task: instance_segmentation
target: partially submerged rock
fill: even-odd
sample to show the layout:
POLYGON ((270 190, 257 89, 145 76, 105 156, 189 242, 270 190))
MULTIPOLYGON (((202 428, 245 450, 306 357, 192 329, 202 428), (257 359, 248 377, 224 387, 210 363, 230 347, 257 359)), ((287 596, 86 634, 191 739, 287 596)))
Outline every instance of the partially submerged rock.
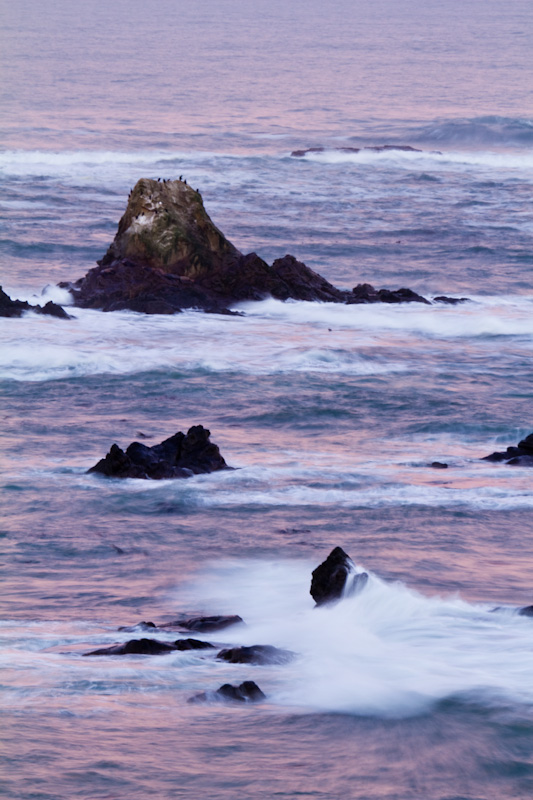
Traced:
POLYGON ((237 615, 216 615, 212 616, 208 616, 188 618, 181 618, 171 622, 164 623, 158 627, 165 629, 182 629, 200 633, 207 633, 216 632, 237 624, 243 623, 243 619, 237 615))
POLYGON ((255 682, 251 681, 245 681, 238 686, 234 686, 230 684, 224 684, 217 691, 201 693, 192 697, 187 701, 190 703, 221 702, 256 703, 266 699, 265 695, 255 682))
POLYGON ((505 451, 495 452, 481 459, 493 462, 505 462, 511 465, 518 466, 533 467, 533 432, 519 442, 517 446, 510 446, 505 451))
POLYGON ((150 447, 139 442, 132 442, 124 452, 117 444, 113 444, 108 454, 95 465, 88 470, 89 473, 99 473, 109 477, 152 479, 186 478, 196 474, 201 474, 229 468, 221 454, 217 445, 209 441, 210 431, 199 425, 190 428, 186 434, 179 432, 157 445, 150 447))
POLYGON ((59 305, 50 301, 43 306, 37 305, 32 305, 26 301, 13 300, 0 288, 0 317, 20 317, 25 313, 29 311, 42 315, 48 315, 64 319, 71 319, 70 315, 59 305))
POLYGON ((362 589, 368 580, 367 573, 356 573, 354 563, 341 547, 335 547, 325 561, 312 572, 312 579, 310 593, 318 606, 338 600, 344 595, 348 585, 348 579, 350 576, 350 592, 362 589))
POLYGON ((269 664, 286 664, 294 658, 295 654, 290 651, 285 650, 269 645, 254 645, 250 646, 242 646, 223 649, 217 655, 217 659, 226 661, 233 664, 241 663, 262 665, 269 664))
MULTIPOLYGON (((290 299, 354 304, 381 302, 389 303, 412 302, 430 303, 411 289, 375 289, 369 284, 363 284, 350 291, 339 289, 291 255, 286 255, 269 265, 255 253, 243 255, 214 224, 205 210, 201 194, 180 180, 161 181, 140 179, 130 194, 126 210, 119 223, 117 234, 104 257, 82 278, 73 283, 64 282, 59 285, 71 291, 76 306, 111 311, 127 309, 150 314, 172 314, 188 308, 200 309, 207 312, 230 313, 228 306, 239 302, 273 297, 280 300, 290 299)), ((415 148, 382 146, 378 150, 415 148)))
MULTIPOLYGON (((408 152, 424 152, 409 145, 378 145, 376 146, 366 146, 361 148, 353 147, 342 147, 334 148, 335 152, 350 153, 356 154, 362 151, 379 152, 399 151, 408 152)), ((311 148, 295 150, 291 152, 291 156, 301 158, 309 154, 321 153, 325 152, 327 148, 321 146, 311 147, 311 148)))
POLYGON ((175 645, 148 638, 130 640, 125 643, 99 649, 83 654, 85 656, 104 656, 134 654, 156 655, 170 652, 176 649, 175 645))

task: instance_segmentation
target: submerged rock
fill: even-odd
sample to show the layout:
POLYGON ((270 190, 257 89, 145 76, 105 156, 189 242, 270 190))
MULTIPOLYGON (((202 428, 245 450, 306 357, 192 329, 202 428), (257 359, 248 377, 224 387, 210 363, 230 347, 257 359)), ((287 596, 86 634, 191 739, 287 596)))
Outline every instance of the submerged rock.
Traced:
POLYGON ((176 649, 175 645, 147 638, 131 640, 125 643, 99 649, 83 654, 85 656, 90 656, 138 654, 154 655, 167 653, 176 649))
MULTIPOLYGON (((59 284, 71 292, 76 306, 110 311, 127 309, 150 314, 172 314, 188 308, 197 308, 207 312, 230 313, 228 306, 241 301, 260 300, 270 296, 282 300, 290 299, 342 303, 369 303, 430 302, 411 290, 404 288, 392 291, 387 289, 377 290, 365 283, 351 291, 339 289, 291 255, 286 255, 269 265, 254 253, 243 255, 214 224, 205 210, 201 194, 180 180, 161 181, 140 179, 130 194, 126 210, 119 223, 117 234, 104 257, 84 277, 73 283, 59 284)), ((385 146, 371 149, 411 149, 415 148, 385 146)))
POLYGON ((150 447, 139 442, 132 442, 124 452, 117 444, 113 444, 108 454, 95 465, 89 469, 87 473, 99 473, 109 477, 152 479, 186 478, 196 474, 202 474, 224 469, 229 469, 216 444, 209 441, 210 431, 199 425, 190 428, 186 434, 179 432, 157 445, 150 447))
POLYGON ((310 593, 318 606, 340 599, 343 595, 347 586, 348 577, 351 576, 351 592, 357 591, 363 588, 368 579, 367 573, 355 573, 354 563, 341 547, 335 547, 325 561, 312 572, 312 579, 310 593))
POLYGON ((268 664, 286 664, 294 658, 295 654, 290 651, 280 649, 270 645, 254 645, 250 646, 242 646, 224 649, 217 654, 217 659, 224 660, 233 663, 242 663, 263 665, 268 664))
POLYGON ((215 647, 213 644, 199 640, 191 638, 185 638, 187 639, 176 640, 174 644, 175 644, 175 648, 179 651, 197 650, 210 649, 214 649, 215 647))
POLYGON ((265 695, 255 682, 251 681, 245 681, 238 686, 234 686, 230 684, 224 684, 217 690, 213 692, 204 692, 192 697, 187 701, 191 703, 220 702, 220 701, 246 703, 256 703, 266 699, 265 695))
POLYGON ((201 633, 209 633, 219 631, 236 624, 243 623, 243 619, 237 615, 216 615, 214 616, 198 617, 178 619, 174 621, 162 624, 160 627, 164 629, 183 629, 201 633))
POLYGON ((61 306, 50 301, 43 306, 29 304, 27 301, 13 300, 0 288, 0 317, 20 317, 26 312, 31 311, 38 314, 44 315, 48 315, 64 319, 70 319, 71 317, 61 306))
MULTIPOLYGON (((409 145, 378 145, 376 146, 366 146, 361 148, 353 147, 345 147, 333 148, 336 152, 351 153, 357 154, 362 151, 381 152, 395 151, 414 152, 424 152, 409 145)), ((310 153, 321 153, 332 148, 326 148, 321 146, 304 149, 295 150, 291 152, 291 156, 300 158, 310 153)))
POLYGON ((481 459, 494 462, 505 462, 510 465, 518 466, 533 467, 533 432, 519 442, 517 446, 510 446, 505 451, 495 452, 481 459))

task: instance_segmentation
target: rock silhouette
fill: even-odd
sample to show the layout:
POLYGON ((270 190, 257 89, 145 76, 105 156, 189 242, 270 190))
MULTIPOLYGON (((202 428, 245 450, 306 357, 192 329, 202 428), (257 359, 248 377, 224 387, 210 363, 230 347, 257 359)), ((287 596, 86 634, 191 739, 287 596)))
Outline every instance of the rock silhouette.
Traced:
POLYGON ((310 593, 318 606, 338 600, 343 596, 347 583, 348 577, 351 576, 352 582, 351 591, 361 590, 368 580, 367 573, 355 573, 355 566, 350 558, 341 547, 335 547, 325 561, 318 566, 312 573, 310 593))
POLYGON ((229 469, 216 444, 209 441, 210 431, 199 425, 190 428, 186 434, 179 432, 157 445, 150 447, 139 442, 132 442, 124 452, 117 444, 113 444, 108 454, 87 471, 90 473, 99 473, 108 477, 152 479, 186 478, 196 474, 208 473, 223 469, 229 469))
POLYGON ((31 311, 38 314, 44 315, 48 315, 64 319, 70 319, 71 317, 61 306, 50 301, 43 306, 37 305, 32 305, 26 301, 13 300, 0 288, 0 317, 20 317, 26 312, 31 311))
POLYGON ((520 466, 533 467, 533 432, 519 442, 517 446, 510 446, 505 451, 495 452, 481 459, 493 462, 505 462, 510 465, 515 466, 520 466))
POLYGON ((381 302, 391 303, 408 302, 429 303, 426 299, 409 289, 375 289, 369 284, 363 284, 350 291, 339 289, 291 255, 286 255, 269 265, 255 253, 242 254, 214 224, 204 208, 202 196, 181 180, 162 181, 141 178, 131 191, 126 210, 119 223, 117 233, 106 254, 84 277, 72 283, 64 282, 59 285, 71 291, 76 306, 111 311, 127 309, 150 314, 173 314, 191 308, 220 313, 237 313, 227 308, 234 303, 271 297, 282 300, 290 299, 354 304, 381 302))

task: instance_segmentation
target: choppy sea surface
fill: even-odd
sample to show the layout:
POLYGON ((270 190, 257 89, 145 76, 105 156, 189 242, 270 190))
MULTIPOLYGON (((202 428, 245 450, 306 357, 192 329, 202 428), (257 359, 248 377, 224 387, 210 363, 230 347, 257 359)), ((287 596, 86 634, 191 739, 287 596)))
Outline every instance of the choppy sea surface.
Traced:
POLYGON ((533 602, 533 470, 479 460, 533 432, 533 217, 533 112, 532 93, 533 11, 529 2, 332 2, 178 2, 54 3, 51 8, 26 0, 3 10, 0 235, 1 285, 13 298, 69 302, 56 283, 81 277, 108 248, 132 187, 140 177, 185 178, 201 190, 208 214, 238 248, 270 261, 289 252, 344 289, 366 281, 379 288, 409 287, 430 298, 443 294, 470 299, 462 304, 344 306, 268 300, 240 305, 240 318, 186 312, 171 317, 72 309, 69 321, 27 314, 22 320, 0 319, 1 521, 0 677, 2 722, 0 794, 11 800, 286 799, 339 800, 502 800, 533 795, 533 622, 516 611, 533 602), (292 664, 271 666, 229 665, 201 652, 85 659, 82 653, 136 636, 116 629, 142 620, 167 621, 179 614, 240 614, 247 624, 202 637, 216 644, 273 644, 298 654, 292 664), (157 442, 196 423, 206 425, 233 470, 176 481, 107 480, 85 473, 114 443, 157 442), (363 593, 317 610, 309 594, 311 571, 339 544, 371 575, 363 593), (260 706, 188 705, 192 694, 255 679, 268 698, 260 706), (417 151, 341 150, 385 144, 409 145, 417 151), (325 148, 297 159, 293 149, 325 148))

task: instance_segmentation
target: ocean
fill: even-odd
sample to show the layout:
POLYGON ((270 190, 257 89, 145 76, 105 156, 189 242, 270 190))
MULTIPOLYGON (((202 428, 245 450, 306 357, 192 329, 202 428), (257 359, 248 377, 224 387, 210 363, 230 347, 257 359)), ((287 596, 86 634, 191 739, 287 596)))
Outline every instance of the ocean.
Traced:
POLYGON ((203 0, 195 5, 177 0, 73 3, 23 1, 3 8, 0 235, 1 285, 10 296, 36 303, 70 300, 57 283, 79 279, 104 255, 138 178, 188 178, 216 225, 243 253, 255 251, 269 263, 289 252, 338 286, 410 287, 424 296, 469 298, 461 304, 342 305, 272 300, 240 304, 241 317, 187 311, 173 316, 70 309, 71 320, 33 315, 0 321, 1 462, 0 607, 2 737, 0 795, 12 800, 279 799, 344 800, 500 800, 533 796, 533 621, 517 610, 533 603, 532 470, 480 460, 532 433, 533 283, 533 6, 525 0, 362 2, 203 0), (85 652, 143 635, 116 630, 143 621, 166 622, 181 614, 240 614, 246 624, 200 637, 217 645, 271 644, 297 653, 290 665, 230 665, 200 651, 85 658, 85 652), (86 474, 115 441, 123 448, 138 438, 150 445, 197 424, 207 427, 232 470, 173 481, 115 480, 86 474), (338 545, 371 577, 363 592, 317 609, 309 593, 311 572, 338 545), (261 704, 188 704, 190 696, 246 680, 255 680, 267 697, 261 704), (412 150, 371 150, 380 145, 409 146, 412 150))

